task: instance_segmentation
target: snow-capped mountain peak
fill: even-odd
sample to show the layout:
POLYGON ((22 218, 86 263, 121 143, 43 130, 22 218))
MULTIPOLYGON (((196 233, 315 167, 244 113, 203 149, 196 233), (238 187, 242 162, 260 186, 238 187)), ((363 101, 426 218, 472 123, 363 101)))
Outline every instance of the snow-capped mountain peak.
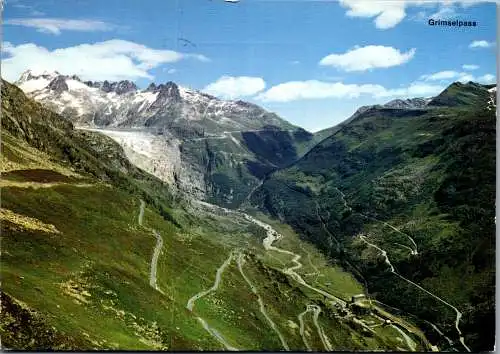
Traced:
POLYGON ((67 117, 80 126, 93 127, 154 128, 188 131, 195 134, 214 133, 226 131, 253 130, 269 126, 289 129, 294 127, 271 112, 266 111, 258 106, 240 101, 225 101, 198 91, 182 87, 171 81, 159 84, 152 83, 145 89, 141 90, 133 82, 126 80, 116 82, 108 81, 83 81, 76 75, 63 75, 57 72, 39 72, 28 70, 22 74, 16 84, 28 95, 67 117))
POLYGON ((48 71, 38 72, 34 70, 28 70, 23 72, 18 80, 15 84, 19 86, 24 92, 28 93, 42 89, 48 86, 51 81, 55 78, 60 75, 57 71, 51 72, 48 71))
POLYGON ((59 75, 60 75, 60 73, 56 71, 51 71, 43 70, 45 71, 40 71, 29 69, 25 71, 24 71, 17 82, 25 82, 29 80, 37 79, 42 78, 48 79, 53 78, 59 75))

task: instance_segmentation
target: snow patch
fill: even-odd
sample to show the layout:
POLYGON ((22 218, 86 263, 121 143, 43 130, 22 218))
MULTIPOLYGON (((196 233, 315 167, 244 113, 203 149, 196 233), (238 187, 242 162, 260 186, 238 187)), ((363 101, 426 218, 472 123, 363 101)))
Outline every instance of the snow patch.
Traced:
POLYGON ((193 95, 195 92, 192 90, 184 87, 178 86, 179 93, 181 97, 181 98, 185 99, 193 95))
POLYGON ((154 93, 150 92, 141 92, 137 94, 133 101, 134 103, 137 102, 141 102, 142 100, 142 103, 138 110, 141 111, 148 108, 156 101, 158 94, 158 92, 154 93))
POLYGON ((50 82, 49 80, 43 78, 39 78, 39 79, 30 80, 20 83, 19 86, 25 93, 31 93, 35 91, 41 90, 47 87, 50 82))
POLYGON ((71 79, 67 79, 66 82, 70 91, 78 91, 83 90, 92 92, 96 92, 99 90, 96 88, 92 88, 81 82, 77 80, 71 79))

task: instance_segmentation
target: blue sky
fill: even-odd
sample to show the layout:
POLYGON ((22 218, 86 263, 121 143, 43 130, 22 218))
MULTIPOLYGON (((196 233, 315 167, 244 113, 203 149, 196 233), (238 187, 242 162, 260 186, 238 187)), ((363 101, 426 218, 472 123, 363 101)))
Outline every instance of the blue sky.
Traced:
POLYGON ((395 98, 432 96, 454 81, 496 82, 496 11, 494 3, 441 2, 341 0, 337 1, 281 0, 242 0, 234 4, 219 0, 108 0, 104 1, 84 0, 7 0, 4 9, 4 25, 2 59, 2 76, 13 82, 25 69, 56 70, 64 74, 76 74, 85 79, 100 80, 130 79, 145 88, 150 82, 173 81, 183 86, 206 91, 222 98, 249 100, 277 113, 293 123, 313 131, 332 126, 347 118, 361 105, 385 102, 395 98), (434 27, 427 24, 429 18, 477 21, 477 27, 434 27))

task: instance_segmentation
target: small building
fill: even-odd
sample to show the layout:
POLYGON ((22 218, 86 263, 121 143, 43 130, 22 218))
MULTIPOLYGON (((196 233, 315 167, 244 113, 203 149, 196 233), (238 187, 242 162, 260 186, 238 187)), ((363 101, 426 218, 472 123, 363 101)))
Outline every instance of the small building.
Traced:
POLYGON ((367 315, 370 313, 370 308, 363 304, 358 302, 354 302, 349 305, 349 307, 352 313, 358 316, 362 316, 367 315))
POLYGON ((366 300, 366 295, 364 294, 360 294, 352 296, 351 301, 351 303, 355 303, 359 301, 366 300))

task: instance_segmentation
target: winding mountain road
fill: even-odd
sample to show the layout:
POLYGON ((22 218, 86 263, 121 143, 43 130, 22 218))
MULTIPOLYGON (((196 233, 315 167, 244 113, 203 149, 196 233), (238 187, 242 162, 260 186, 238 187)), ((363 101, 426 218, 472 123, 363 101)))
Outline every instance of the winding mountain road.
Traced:
POLYGON ((382 255, 385 259, 385 263, 389 266, 390 272, 394 274, 403 280, 418 288, 447 306, 451 308, 455 311, 456 315, 455 327, 459 335, 459 340, 466 350, 470 352, 470 350, 466 344, 465 345, 464 339, 461 332, 459 328, 459 322, 462 316, 462 314, 457 308, 419 285, 399 274, 395 269, 391 263, 388 256, 386 251, 375 245, 367 241, 365 236, 359 235, 360 239, 371 247, 377 249, 382 255))
POLYGON ((459 328, 459 323, 463 315, 457 308, 441 298, 425 289, 419 285, 395 272, 392 272, 402 279, 413 285, 439 301, 454 310, 456 314, 455 327, 458 333, 460 342, 463 346, 468 352, 471 352, 470 348, 466 345, 465 340, 460 329, 459 328))
MULTIPOLYGON (((461 331, 459 327, 459 322, 463 315, 456 307, 412 281, 408 279, 397 273, 390 261, 386 251, 375 245, 367 241, 365 236, 361 235, 359 238, 370 246, 379 250, 385 259, 385 263, 389 266, 390 272, 394 274, 403 280, 416 287, 439 301, 455 311, 456 315, 455 323, 455 327, 459 336, 459 341, 468 352, 471 352, 470 348, 466 344, 464 338, 461 331)), ((415 248, 412 253, 414 255, 418 254, 417 246, 413 239, 408 235, 402 232, 398 229, 391 225, 385 222, 379 220, 375 218, 358 213, 366 218, 372 219, 377 222, 380 222, 394 230, 404 235, 411 241, 415 248)), ((351 210, 353 209, 347 204, 344 193, 337 188, 340 193, 342 197, 344 202, 344 206, 351 210)))
POLYGON ((385 263, 390 267, 390 271, 393 273, 396 273, 394 268, 389 259, 386 251, 371 243, 367 241, 365 236, 363 235, 359 235, 360 239, 371 247, 375 248, 376 249, 381 253, 385 260, 385 263))
POLYGON ((296 271, 304 265, 298 261, 301 259, 301 255, 273 246, 273 243, 277 240, 281 239, 283 236, 277 232, 269 225, 247 214, 242 213, 243 217, 266 230, 267 234, 266 238, 263 241, 263 245, 266 251, 273 251, 293 256, 292 262, 296 264, 291 267, 283 269, 283 273, 291 276, 298 283, 338 303, 344 307, 348 304, 343 300, 327 292, 313 286, 306 282, 296 271))
POLYGON ((303 317, 309 312, 311 312, 311 310, 308 305, 306 308, 306 310, 299 314, 297 317, 299 321, 299 332, 304 343, 308 351, 312 351, 312 349, 309 344, 305 336, 305 326, 303 317))
POLYGON ((391 327, 395 329, 401 334, 404 339, 406 343, 406 344, 411 351, 416 351, 417 347, 417 345, 413 340, 413 339, 408 336, 402 329, 397 326, 393 324, 391 324, 391 327))
POLYGON ((460 320, 463 315, 457 308, 441 298, 434 294, 412 281, 399 274, 392 265, 390 261, 386 251, 371 243, 366 240, 365 236, 361 235, 360 238, 366 243, 370 246, 376 248, 383 255, 385 259, 385 263, 390 267, 390 272, 394 274, 403 280, 416 287, 439 301, 454 310, 456 314, 455 327, 459 335, 459 341, 468 352, 470 352, 470 348, 465 344, 464 338, 460 329, 459 328, 459 324, 460 320))
POLYGON ((291 267, 282 269, 283 273, 291 276, 296 281, 302 285, 340 304, 345 307, 347 303, 343 300, 325 291, 314 287, 305 281, 296 271, 304 265, 298 261, 301 259, 301 255, 295 253, 290 251, 273 246, 274 242, 284 237, 276 231, 270 225, 255 218, 243 212, 229 209, 211 204, 201 201, 195 200, 196 203, 214 209, 220 210, 226 214, 238 215, 266 230, 266 236, 262 243, 266 251, 273 251, 289 255, 293 257, 292 262, 296 264, 291 267))
MULTIPOLYGON (((223 272, 230 264, 234 257, 233 251, 229 256, 219 268, 217 269, 216 274, 215 281, 212 287, 207 290, 202 291, 196 294, 189 299, 187 303, 186 308, 192 313, 195 302, 199 299, 217 290, 220 284, 223 272)), ((227 350, 234 351, 238 351, 240 350, 230 345, 224 337, 215 329, 210 326, 204 319, 199 316, 196 316, 196 319, 202 324, 203 328, 225 347, 227 350)))
MULTIPOLYGON (((152 287, 163 294, 165 293, 157 286, 157 269, 158 259, 160 254, 163 247, 163 240, 160 234, 156 230, 152 229, 151 230, 153 234, 157 240, 153 253, 150 269, 150 274, 149 278, 150 286, 152 287)), ((140 202, 140 206, 138 219, 138 223, 141 227, 143 224, 144 211, 145 207, 145 203, 142 199, 140 202)))
MULTIPOLYGON (((266 251, 273 251, 289 255, 293 257, 291 261, 295 264, 290 267, 282 269, 283 273, 290 276, 298 283, 313 291, 318 293, 346 308, 347 302, 329 293, 313 286, 306 282, 296 271, 304 266, 300 263, 301 255, 295 253, 290 251, 273 246, 274 242, 284 237, 276 231, 272 226, 253 217, 245 213, 217 206, 201 201, 196 201, 200 204, 211 208, 220 210, 227 214, 234 214, 239 215, 258 226, 266 230, 266 236, 262 242, 263 246, 266 251)), ((268 321, 271 327, 278 335, 282 343, 284 348, 289 348, 285 340, 265 311, 262 300, 260 300, 261 311, 268 321)), ((316 319, 316 323, 319 333, 325 348, 331 348, 331 345, 317 321, 318 311, 313 310, 317 312, 316 319)), ((202 292, 192 297, 188 302, 188 309, 192 309, 194 301, 203 296, 210 290, 202 292)), ((249 280, 240 269, 245 280, 250 285, 249 280)), ((216 274, 221 274, 221 270, 225 266, 223 264, 216 274)), ((254 294, 256 289, 250 286, 254 294)), ((261 297, 257 293, 258 299, 261 297)), ((218 287, 217 279, 216 283, 218 287)), ((322 310, 318 307, 320 311, 322 310)))
POLYGON ((306 310, 299 314, 298 318, 300 326, 300 330, 299 331, 303 341, 309 351, 313 351, 312 350, 305 336, 305 330, 304 317, 307 313, 312 312, 313 314, 313 323, 316 328, 319 337, 326 351, 333 351, 334 349, 325 333, 323 329, 320 325, 318 321, 319 315, 321 313, 321 309, 318 305, 310 304, 306 306, 306 310))
POLYGON ((276 325, 269 316, 266 311, 263 301, 256 288, 247 277, 244 272, 242 267, 245 261, 243 253, 239 253, 237 261, 239 270, 242 276, 249 286, 252 292, 257 296, 257 300, 259 304, 260 311, 266 319, 273 331, 276 333, 280 340, 282 345, 285 350, 289 351, 290 349, 285 339, 281 333, 278 329, 276 325))
POLYGON ((163 293, 159 288, 157 285, 157 276, 156 278, 157 270, 157 265, 159 256, 163 246, 163 240, 160 234, 155 230, 153 230, 153 234, 154 234, 157 240, 157 243, 154 250, 152 259, 151 263, 150 274, 150 285, 157 290, 163 293))
POLYGON ((224 271, 229 265, 233 258, 234 256, 232 251, 229 256, 219 268, 218 269, 217 268, 215 281, 212 287, 207 290, 202 291, 196 294, 189 299, 187 303, 186 307, 189 311, 193 311, 194 304, 197 300, 217 290, 220 284, 222 275, 224 271))
MULTIPOLYGON (((295 253, 290 251, 273 246, 274 242, 284 237, 268 224, 240 211, 236 211, 199 201, 198 203, 209 207, 213 209, 220 209, 226 214, 236 214, 244 217, 245 219, 266 230, 266 236, 262 242, 263 246, 266 251, 273 251, 289 255, 293 257, 291 261, 294 265, 290 267, 282 269, 283 273, 291 276, 295 281, 311 290, 320 294, 333 301, 339 303, 344 309, 347 305, 347 302, 327 292, 317 288, 306 282, 296 271, 304 266, 300 263, 301 255, 295 253)), ((307 348, 310 349, 309 345, 305 339, 303 317, 307 312, 312 311, 314 312, 313 320, 316 319, 315 325, 319 335, 326 350, 331 350, 332 347, 322 329, 317 321, 321 308, 317 307, 311 307, 299 315, 299 321, 301 325, 301 336, 307 348)), ((374 244, 367 241, 365 236, 361 236, 361 240, 370 246, 376 249, 384 256, 385 262, 389 267, 391 272, 408 282, 424 291, 457 311, 455 307, 429 292, 413 282, 397 273, 394 267, 391 263, 386 251, 374 244)), ((202 292, 194 296, 188 303, 188 309, 192 309, 194 301, 210 292, 210 288, 208 291, 202 292)), ((457 312, 457 318, 456 327, 460 334, 458 323, 461 317, 461 313, 457 312)), ((217 273, 220 279, 221 270, 225 265, 223 264, 217 273)), ((467 350, 469 350, 462 339, 460 340, 467 350)), ((214 285, 217 289, 218 283, 216 278, 216 286, 214 285)), ((344 200, 346 206, 351 209, 344 200)), ((264 317, 268 318, 267 313, 264 317)), ((248 284, 248 277, 246 280, 248 284)))
POLYGON ((321 309, 319 306, 315 305, 310 305, 313 311, 313 322, 315 326, 317 329, 318 334, 324 347, 326 351, 332 352, 333 348, 328 338, 324 332, 322 327, 319 324, 318 320, 321 309))
POLYGON ((370 219, 374 221, 382 224, 403 235, 409 239, 412 244, 414 248, 413 249, 407 246, 403 245, 399 243, 394 243, 409 249, 411 254, 414 255, 418 255, 418 249, 416 244, 413 238, 407 234, 401 231, 397 228, 392 225, 371 216, 365 215, 366 214, 356 213, 366 218, 370 219))
MULTIPOLYGON (((411 248, 408 246, 397 243, 399 245, 410 250, 411 255, 418 255, 418 248, 416 243, 413 238, 409 235, 403 232, 394 226, 388 223, 373 217, 357 212, 356 213, 364 217, 383 224, 384 225, 405 236, 412 244, 414 248, 411 248)), ((336 187, 334 188, 340 193, 344 206, 348 211, 352 211, 353 209, 349 206, 345 197, 345 195, 341 190, 336 187)))

